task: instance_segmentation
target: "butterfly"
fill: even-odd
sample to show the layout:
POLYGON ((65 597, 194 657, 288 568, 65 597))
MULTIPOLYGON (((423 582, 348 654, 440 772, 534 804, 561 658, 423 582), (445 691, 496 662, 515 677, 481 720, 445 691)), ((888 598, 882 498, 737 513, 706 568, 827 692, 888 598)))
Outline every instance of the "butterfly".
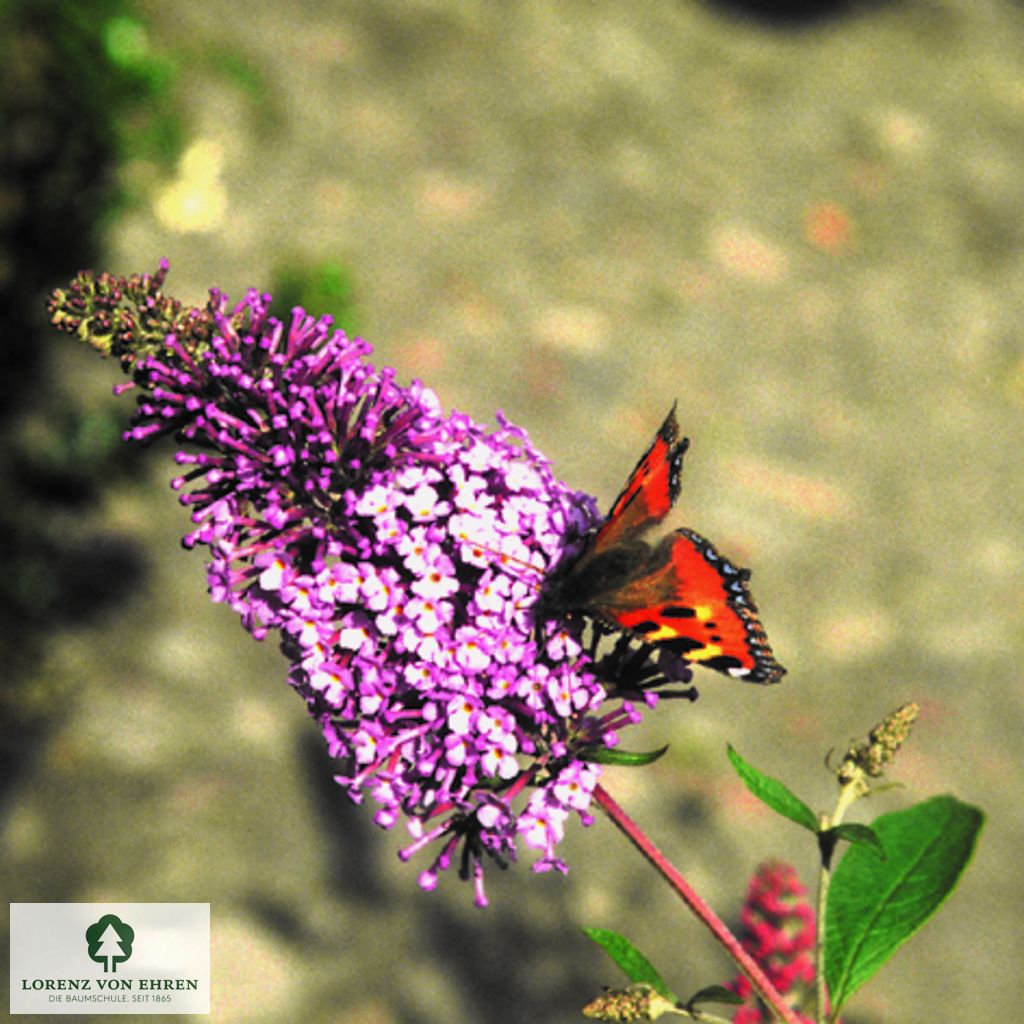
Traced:
POLYGON ((653 546, 643 536, 665 518, 678 497, 683 457, 690 443, 680 436, 674 405, 645 454, 638 462, 603 523, 587 537, 582 553, 549 575, 540 594, 538 617, 587 614, 606 630, 626 632, 697 663, 748 682, 771 683, 779 681, 786 671, 774 658, 748 586, 750 570, 733 566, 709 541, 690 529, 677 529, 653 546))

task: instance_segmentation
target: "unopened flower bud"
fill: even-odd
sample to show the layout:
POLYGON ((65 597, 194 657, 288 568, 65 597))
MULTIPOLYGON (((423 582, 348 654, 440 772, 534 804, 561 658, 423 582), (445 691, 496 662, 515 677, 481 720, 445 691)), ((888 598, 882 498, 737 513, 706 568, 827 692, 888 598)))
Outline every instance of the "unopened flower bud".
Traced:
POLYGON ((675 1009, 674 1005, 647 985, 638 984, 622 990, 607 990, 604 994, 585 1006, 582 1011, 584 1017, 595 1020, 616 1022, 653 1021, 666 1012, 675 1009))
POLYGON ((913 723, 919 713, 919 705, 911 702, 901 706, 870 731, 867 742, 851 745, 837 772, 840 785, 846 785, 858 781, 866 788, 866 778, 877 778, 881 776, 885 767, 894 757, 896 753, 908 737, 913 723))

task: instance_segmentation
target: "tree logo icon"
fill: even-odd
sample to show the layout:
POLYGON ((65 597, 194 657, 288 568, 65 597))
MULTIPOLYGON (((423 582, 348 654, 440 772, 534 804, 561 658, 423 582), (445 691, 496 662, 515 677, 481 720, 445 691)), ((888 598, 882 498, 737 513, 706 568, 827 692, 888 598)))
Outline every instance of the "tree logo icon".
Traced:
POLYGON ((132 954, 132 945, 135 933, 131 926, 112 914, 106 914, 86 929, 85 935, 88 945, 88 954, 91 959, 104 965, 104 973, 111 972, 116 973, 117 964, 128 960, 132 954))

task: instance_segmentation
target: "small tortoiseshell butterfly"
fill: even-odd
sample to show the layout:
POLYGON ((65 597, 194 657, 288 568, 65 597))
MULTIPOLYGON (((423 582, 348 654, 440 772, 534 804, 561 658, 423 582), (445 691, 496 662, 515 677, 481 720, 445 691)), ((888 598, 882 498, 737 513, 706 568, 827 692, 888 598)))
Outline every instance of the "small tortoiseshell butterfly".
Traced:
POLYGON ((643 641, 668 648, 686 659, 748 682, 775 683, 787 671, 775 661, 747 584, 751 571, 733 566, 705 539, 690 529, 677 529, 653 547, 642 536, 665 518, 678 496, 683 456, 690 442, 679 436, 674 405, 650 446, 633 471, 602 525, 592 533, 582 553, 568 564, 558 567, 546 580, 540 602, 540 616, 579 612, 590 616, 606 629, 631 633, 643 641))

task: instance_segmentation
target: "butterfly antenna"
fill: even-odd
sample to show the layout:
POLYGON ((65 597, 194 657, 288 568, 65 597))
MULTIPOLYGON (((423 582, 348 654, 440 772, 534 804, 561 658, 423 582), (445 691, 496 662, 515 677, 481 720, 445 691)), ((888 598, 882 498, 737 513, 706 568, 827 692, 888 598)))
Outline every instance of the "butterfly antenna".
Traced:
POLYGON ((545 575, 546 570, 539 567, 525 560, 482 544, 468 540, 463 540, 462 543, 470 546, 476 552, 493 556, 495 560, 503 564, 513 563, 541 577, 545 575))

